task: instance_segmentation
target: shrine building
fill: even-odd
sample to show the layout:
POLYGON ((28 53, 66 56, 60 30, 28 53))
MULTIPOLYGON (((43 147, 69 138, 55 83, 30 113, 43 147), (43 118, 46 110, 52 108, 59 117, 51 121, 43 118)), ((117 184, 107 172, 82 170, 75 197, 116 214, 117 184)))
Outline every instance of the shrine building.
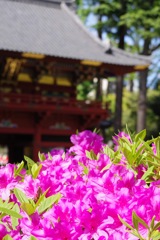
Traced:
POLYGON ((76 14, 73 1, 67 0, 63 1, 57 0, 1 0, 0 3, 0 145, 9 147, 9 162, 20 162, 25 154, 36 161, 38 158, 38 152, 46 152, 53 148, 59 147, 68 148, 70 145, 70 138, 71 134, 87 129, 93 129, 99 127, 100 122, 109 118, 108 106, 101 103, 99 88, 101 79, 111 76, 118 76, 137 71, 147 68, 150 63, 147 57, 131 54, 127 52, 106 44, 92 35, 82 23, 76 14), (85 99, 81 100, 77 99, 77 86, 84 81, 92 81, 97 78, 97 87, 96 98, 90 101, 85 99))

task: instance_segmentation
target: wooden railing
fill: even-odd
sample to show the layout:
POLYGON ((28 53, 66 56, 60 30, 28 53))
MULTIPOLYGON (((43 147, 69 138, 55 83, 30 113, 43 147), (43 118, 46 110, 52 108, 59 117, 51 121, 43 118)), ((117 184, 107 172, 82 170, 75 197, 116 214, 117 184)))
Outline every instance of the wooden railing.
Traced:
POLYGON ((21 109, 29 111, 45 111, 49 110, 56 111, 60 111, 73 112, 73 114, 77 114, 86 111, 89 113, 95 112, 98 113, 107 113, 107 106, 103 108, 101 102, 93 101, 88 102, 82 101, 78 101, 74 98, 53 97, 48 96, 44 96, 36 94, 31 94, 11 93, 0 93, 0 108, 6 108, 14 110, 18 109, 21 110, 21 109))

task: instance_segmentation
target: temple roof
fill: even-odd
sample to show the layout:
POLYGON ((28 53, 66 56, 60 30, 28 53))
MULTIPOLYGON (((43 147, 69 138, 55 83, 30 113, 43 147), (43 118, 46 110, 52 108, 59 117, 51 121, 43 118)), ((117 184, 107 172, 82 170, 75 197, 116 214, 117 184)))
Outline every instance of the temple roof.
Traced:
POLYGON ((150 59, 144 56, 134 55, 114 47, 111 47, 92 35, 89 31, 82 23, 70 6, 72 5, 72 0, 66 0, 62 2, 59 0, 1 0, 0 3, 0 50, 14 51, 19 52, 28 52, 63 58, 79 60, 91 60, 109 64, 113 64, 127 66, 131 66, 142 65, 146 66, 150 64, 150 59))

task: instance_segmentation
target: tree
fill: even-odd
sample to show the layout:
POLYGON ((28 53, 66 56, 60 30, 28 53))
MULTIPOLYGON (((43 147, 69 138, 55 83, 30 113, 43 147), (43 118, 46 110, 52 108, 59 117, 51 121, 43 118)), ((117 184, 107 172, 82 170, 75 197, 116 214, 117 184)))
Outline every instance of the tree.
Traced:
MULTIPOLYGON (((117 46, 122 49, 126 48, 125 47, 125 38, 127 29, 125 24, 123 24, 119 25, 119 21, 121 16, 127 13, 127 7, 128 1, 124 0, 119 1, 117 0, 112 1, 102 0, 91 0, 87 1, 83 0, 84 7, 82 10, 82 0, 79 1, 80 6, 79 13, 81 17, 82 15, 84 20, 86 16, 92 12, 97 19, 97 23, 93 26, 97 31, 98 35, 98 37, 102 39, 103 34, 106 33, 108 37, 112 39, 117 42, 117 46)), ((116 87, 116 96, 115 115, 114 128, 115 132, 118 132, 118 130, 121 130, 122 120, 122 108, 123 86, 123 77, 121 76, 117 76, 116 87)))
MULTIPOLYGON (((129 12, 121 16, 121 20, 120 25, 126 23, 127 28, 129 29, 128 32, 130 32, 131 36, 136 32, 136 35, 138 35, 140 39, 139 46, 139 53, 145 55, 151 55, 156 49, 160 48, 160 37, 159 39, 160 33, 160 2, 157 0, 151 0, 145 1, 141 0, 137 0, 134 4, 134 8, 131 8, 129 12)), ((138 107, 137 116, 137 131, 140 131, 146 127, 146 117, 147 99, 146 97, 147 85, 148 69, 145 70, 141 72, 140 71, 139 84, 139 88, 140 92, 139 93, 138 107)))
MULTIPOLYGON (((136 45, 137 49, 137 53, 145 55, 151 55, 153 51, 160 47, 160 1, 158 0, 147 0, 149 1, 139 0, 136 1, 132 0, 88 0, 90 1, 83 0, 83 5, 81 0, 81 7, 85 5, 85 9, 80 8, 81 16, 82 14, 85 18, 91 13, 97 18, 97 22, 93 27, 97 29, 98 35, 101 39, 104 33, 112 40, 116 43, 119 48, 124 49, 126 44, 126 39, 128 39, 132 46, 136 45)), ((145 128, 146 124, 146 100, 148 69, 139 73, 139 87, 140 91, 139 94, 137 118, 137 130, 139 131, 145 128)), ((123 78, 118 78, 117 85, 117 94, 116 107, 116 114, 118 109, 118 114, 116 118, 117 123, 116 130, 120 128, 121 122, 122 96, 123 82, 123 78)))

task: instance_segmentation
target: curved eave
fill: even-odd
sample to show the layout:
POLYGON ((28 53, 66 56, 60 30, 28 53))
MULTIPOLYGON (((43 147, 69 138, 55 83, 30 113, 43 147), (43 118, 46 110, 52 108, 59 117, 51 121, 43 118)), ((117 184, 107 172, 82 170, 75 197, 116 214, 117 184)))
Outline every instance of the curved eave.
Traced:
POLYGON ((116 61, 115 57, 113 57, 113 60, 107 61, 101 61, 101 59, 97 58, 96 59, 90 58, 84 58, 76 56, 71 56, 73 55, 67 56, 59 54, 52 54, 50 53, 46 54, 45 52, 39 51, 40 52, 32 51, 25 51, 9 49, 1 49, 0 52, 2 52, 8 55, 11 53, 11 55, 16 55, 20 57, 28 57, 37 59, 48 58, 55 58, 64 59, 72 61, 80 61, 83 65, 82 61, 90 62, 88 65, 98 66, 103 65, 112 65, 132 68, 136 71, 143 70, 149 67, 150 64, 149 61, 142 62, 140 61, 136 61, 135 64, 134 64, 129 61, 128 63, 126 62, 120 62, 122 63, 116 61), (33 55, 32 56, 32 57, 29 56, 33 55), (92 63, 93 61, 93 65, 92 63))
MULTIPOLYGON (((74 58, 56 56, 48 55, 33 53, 25 52, 25 53, 16 51, 0 50, 0 54, 1 58, 5 56, 5 57, 24 58, 31 58, 36 60, 40 60, 48 62, 52 61, 61 62, 67 62, 72 64, 76 63, 77 64, 83 64, 82 60, 77 58, 76 59, 74 58)), ((136 69, 137 66, 135 65, 124 65, 126 64, 121 65, 109 63, 107 63, 88 61, 91 63, 86 64, 86 65, 100 68, 105 76, 111 76, 122 75, 137 71, 141 71, 147 68, 148 68, 149 65, 143 66, 142 65, 143 69, 136 69)))

